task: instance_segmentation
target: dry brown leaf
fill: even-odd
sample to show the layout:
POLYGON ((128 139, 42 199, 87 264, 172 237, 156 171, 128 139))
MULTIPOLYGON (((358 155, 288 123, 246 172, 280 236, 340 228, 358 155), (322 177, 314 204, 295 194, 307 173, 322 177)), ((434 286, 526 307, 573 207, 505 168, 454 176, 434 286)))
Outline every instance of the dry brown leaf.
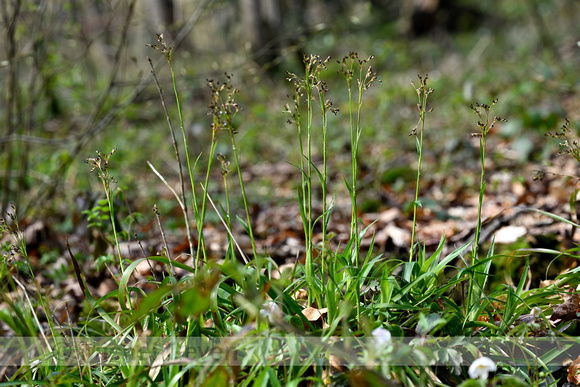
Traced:
MULTIPOLYGON (((566 261, 563 266, 560 270, 559 275, 564 274, 573 269, 577 267, 578 263, 577 258, 575 257, 568 257, 566 261)), ((573 243, 569 243, 572 245, 567 248, 573 248, 577 244, 573 243)))
POLYGON ((306 307, 302 312, 308 321, 312 322, 317 321, 321 318, 323 314, 327 312, 327 308, 319 309, 318 309, 311 307, 306 307))
POLYGON ((553 305, 553 313, 550 319, 553 320, 560 319, 563 321, 569 321, 578 317, 576 313, 580 306, 580 294, 575 293, 571 292, 572 293, 565 293, 561 294, 562 299, 563 297, 564 302, 559 304, 553 305))
POLYGON ((541 280, 540 283, 540 288, 547 287, 555 283, 555 281, 553 280, 541 280))
POLYGON ((567 381, 571 383, 578 384, 580 384, 580 355, 576 360, 572 362, 568 368, 568 372, 567 381))
POLYGON ((376 233, 375 239, 375 243, 381 245, 385 245, 390 238, 395 246, 400 247, 407 246, 410 242, 411 237, 411 233, 407 230, 399 227, 391 223, 387 225, 376 233))
POLYGON ((344 360, 334 355, 330 355, 329 358, 329 364, 331 368, 339 372, 344 372, 345 368, 343 364, 345 364, 344 360))
POLYGON ((303 289, 300 289, 294 294, 292 298, 293 298, 296 300, 306 300, 308 299, 308 295, 307 290, 303 289))
MULTIPOLYGON (((329 361, 329 367, 325 367, 322 371, 321 377, 324 382, 324 385, 331 385, 331 377, 336 374, 342 372, 346 370, 343 365, 344 361, 334 355, 330 355, 328 359, 329 361)), ((312 368, 316 369, 316 365, 312 368)))
MULTIPOLYGON (((284 277, 290 277, 296 265, 293 263, 287 263, 281 265, 276 269, 272 270, 271 275, 272 279, 279 279, 283 276, 284 277)), ((266 272, 265 268, 263 272, 266 272)))
POLYGON ((151 266, 156 262, 151 262, 146 260, 142 260, 136 267, 135 270, 138 275, 145 277, 149 275, 151 275, 151 266))
POLYGON ((378 220, 383 223, 387 224, 392 222, 403 217, 403 213, 402 213, 401 209, 400 209, 396 207, 392 207, 380 213, 378 217, 378 220))

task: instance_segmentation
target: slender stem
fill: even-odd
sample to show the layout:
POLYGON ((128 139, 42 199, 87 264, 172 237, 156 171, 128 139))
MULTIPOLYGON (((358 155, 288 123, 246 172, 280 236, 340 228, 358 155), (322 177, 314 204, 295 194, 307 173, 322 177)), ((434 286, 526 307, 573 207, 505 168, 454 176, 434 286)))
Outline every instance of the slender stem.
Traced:
MULTIPOLYGON (((329 215, 328 213, 327 196, 327 116, 330 103, 325 100, 326 86, 324 82, 319 82, 318 88, 318 98, 320 107, 322 123, 322 131, 323 139, 322 144, 323 162, 321 183, 322 193, 322 238, 321 255, 322 259, 321 274, 322 282, 324 287, 324 282, 332 280, 329 278, 332 274, 332 263, 327 248, 327 228, 328 224, 327 220, 329 215)), ((333 321, 335 312, 329 308, 329 321, 333 321)), ((327 297, 335 297, 326 290, 325 294, 327 297)), ((329 305, 328 301, 325 305, 329 305)))
MULTIPOLYGON (((305 264, 307 281, 312 284, 314 280, 314 265, 312 257, 313 242, 312 201, 312 121, 313 117, 312 98, 312 75, 311 71, 312 61, 312 57, 306 67, 306 72, 305 76, 306 84, 306 102, 307 116, 306 139, 307 153, 306 158, 307 166, 305 179, 306 181, 306 195, 305 199, 307 203, 307 220, 306 224, 307 230, 305 238, 306 240, 306 262, 305 264)), ((313 292, 309 292, 308 299, 309 305, 312 304, 313 292)))
POLYGON ((322 183, 321 181, 322 189, 322 201, 323 209, 322 213, 323 215, 322 219, 323 221, 322 228, 323 232, 322 239, 322 253, 323 259, 326 259, 326 255, 327 221, 326 222, 327 214, 327 114, 326 107, 324 99, 324 92, 320 92, 319 95, 321 106, 322 122, 323 144, 323 160, 322 183))
POLYGON ((122 258, 116 225, 114 211, 113 199, 112 190, 110 184, 109 177, 102 177, 102 180, 107 201, 109 210, 110 219, 112 226, 113 234, 115 241, 115 245, 119 259, 121 273, 124 273, 123 259, 122 258))
POLYGON ((409 259, 410 263, 413 260, 416 230, 417 216, 417 209, 419 202, 420 179, 421 173, 422 156, 423 138, 425 118, 425 111, 426 97, 421 103, 420 120, 421 124, 419 137, 417 143, 418 162, 417 167, 416 185, 415 196, 413 204, 413 223, 411 239, 411 246, 409 259))
MULTIPOLYGON (((199 238, 198 249, 197 254, 194 260, 194 267, 195 273, 197 273, 200 257, 200 248, 205 252, 203 233, 203 221, 200 216, 195 189, 195 185, 193 167, 189 153, 189 149, 184 125, 182 107, 177 86, 176 78, 174 69, 172 65, 172 56, 173 46, 168 48, 162 34, 157 35, 160 46, 154 45, 149 46, 158 50, 164 55, 169 67, 171 75, 173 90, 175 98, 184 145, 184 149, 186 158, 190 182, 192 189, 192 202, 199 238)), ((185 197, 185 186, 181 171, 179 153, 176 148, 176 156, 178 160, 180 171, 180 177, 182 188, 183 207, 186 220, 186 226, 191 253, 193 254, 193 244, 189 227, 189 222, 185 197)), ((173 136, 173 132, 168 113, 164 104, 169 125, 173 136)), ((151 66, 154 77, 157 82, 153 67, 151 66)), ((158 84, 158 86, 163 102, 163 96, 158 84)), ((176 146, 174 137, 174 147, 176 146)))
MULTIPOLYGON (((417 105, 419 112, 420 129, 416 143, 418 158, 415 195, 413 206, 413 220, 410 251, 409 254, 409 263, 413 260, 415 249, 415 243, 418 207, 420 206, 419 197, 422 160, 423 137, 425 126, 425 121, 427 109, 427 101, 429 94, 433 92, 433 89, 427 87, 428 74, 423 77, 418 75, 420 82, 419 87, 416 87, 416 91, 419 101, 417 105)), ((416 136, 417 128, 415 128, 411 134, 416 136)), ((410 83, 414 86, 413 82, 410 83)))
MULTIPOLYGON (((357 169, 358 171, 357 160, 358 146, 356 139, 354 121, 353 113, 352 88, 351 78, 347 78, 349 107, 349 116, 351 139, 351 174, 352 178, 351 187, 351 227, 351 239, 358 240, 357 219, 357 203, 356 199, 357 191, 357 169)), ((357 242, 355 242, 353 249, 356 249, 357 242)), ((351 64, 351 72, 352 70, 352 62, 351 64)))
MULTIPOLYGON (((168 110, 163 91, 157 78, 151 58, 147 57, 148 61, 150 65, 152 74, 159 93, 170 131, 178 168, 181 188, 181 199, 177 196, 176 196, 180 204, 183 213, 190 250, 190 254, 193 254, 193 244, 191 228, 189 220, 188 208, 185 193, 185 184, 180 154, 176 139, 175 133, 168 110)), ((176 97, 180 120, 181 129, 183 127, 181 105, 179 101, 179 97, 175 85, 174 86, 174 92, 176 97)), ((184 135, 184 139, 187 153, 187 140, 184 135)), ((174 76, 172 79, 175 80, 174 76)))
POLYGON ((197 220, 197 226, 199 234, 199 243, 198 243, 196 267, 197 269, 197 260, 207 261, 207 256, 203 234, 203 227, 205 219, 207 204, 208 193, 207 190, 209 182, 210 173, 217 144, 217 135, 218 121, 217 117, 214 117, 214 123, 212 129, 212 136, 206 174, 203 186, 205 188, 203 192, 202 201, 198 219, 197 220), (203 254, 203 259, 201 258, 203 254))
POLYGON ((168 272, 170 276, 174 276, 175 278, 175 272, 173 267, 173 263, 171 255, 164 230, 162 226, 159 212, 157 208, 157 205, 155 203, 153 210, 155 214, 158 226, 159 227, 162 238, 164 245, 165 250, 165 254, 168 260, 168 272))
MULTIPOLYGON (((362 99, 365 88, 365 80, 363 76, 363 62, 359 62, 358 93, 358 100, 356 124, 356 134, 354 143, 352 147, 353 153, 352 159, 353 167, 353 196, 352 200, 353 204, 354 215, 353 219, 354 243, 356 253, 355 258, 355 265, 358 269, 360 265, 359 259, 360 253, 360 240, 358 224, 357 186, 358 176, 358 163, 359 143, 362 132, 361 120, 362 108, 362 99)), ((360 309, 357 302, 357 312, 360 312, 360 309)))
POLYGON ((478 258, 478 250, 481 231, 482 219, 482 211, 483 199, 485 183, 485 162, 486 136, 482 136, 480 139, 481 164, 480 183, 480 191, 478 199, 478 208, 477 219, 476 232, 474 241, 473 252, 473 258, 476 259, 478 258))
POLYGON ((246 214, 246 221, 247 223, 249 236, 251 241, 253 256, 257 258, 257 250, 254 237, 250 214, 247 197, 245 190, 245 187, 241 169, 241 158, 238 152, 234 136, 234 132, 230 121, 229 128, 230 134, 234 156, 236 160, 236 164, 237 172, 239 179, 240 188, 242 192, 242 196, 244 207, 246 214))
MULTIPOLYGON (((190 181, 193 193, 192 198, 192 202, 196 219, 197 230, 199 239, 198 244, 198 250, 194 262, 195 273, 197 273, 200 258, 200 249, 202 249, 204 253, 204 259, 205 257, 205 246, 203 234, 203 217, 199 218, 199 211, 197 199, 195 192, 195 183, 193 167, 191 161, 185 128, 183 118, 182 108, 177 87, 175 74, 171 60, 171 54, 169 54, 169 60, 168 60, 176 103, 183 140, 185 153, 190 181)), ((190 236, 188 235, 190 244, 191 253, 193 254, 193 244, 190 236)), ((189 224, 188 218, 185 223, 189 224)), ((184 206, 185 204, 185 195, 184 198, 184 206)), ((208 168, 208 174, 209 172, 209 166, 208 168)), ((187 215, 187 208, 186 210, 185 209, 187 215)))
MULTIPOLYGON (((222 164, 222 174, 224 186, 226 207, 225 214, 226 219, 225 221, 227 228, 231 230, 231 216, 230 205, 229 186, 227 177, 230 171, 229 167, 229 163, 221 153, 218 153, 218 158, 222 164)), ((226 262, 230 257, 233 261, 235 259, 235 255, 234 248, 233 239, 228 233, 228 250, 226 254, 226 262)))
MULTIPOLYGON (((480 262, 478 254, 481 233, 483 200, 486 185, 485 176, 485 160, 487 140, 487 136, 497 121, 506 121, 500 117, 495 117, 490 121, 490 110, 493 105, 498 102, 496 98, 491 105, 477 103, 470 107, 478 117, 478 122, 479 132, 471 135, 480 137, 480 161, 481 165, 480 178, 480 190, 478 200, 478 210, 476 230, 472 251, 472 265, 476 264, 480 262)), ((470 284, 468 291, 468 307, 476 306, 480 301, 486 283, 491 261, 487 261, 481 268, 471 273, 470 284)), ((475 308, 470 311, 469 319, 476 319, 478 315, 478 308, 475 308)), ((493 252, 493 244, 490 251, 493 252)))
POLYGON ((478 211, 476 231, 472 253, 473 259, 478 260, 478 251, 480 239, 482 220, 482 212, 483 198, 486 184, 485 179, 485 160, 487 137, 490 129, 494 126, 497 121, 506 121, 497 115, 490 123, 490 110, 493 105, 498 102, 496 98, 491 105, 476 103, 474 108, 473 104, 471 107, 474 112, 479 118, 478 125, 480 132, 475 134, 480 137, 480 163, 481 167, 480 176, 480 188, 478 204, 478 211), (483 112, 485 115, 485 120, 483 117, 483 112))

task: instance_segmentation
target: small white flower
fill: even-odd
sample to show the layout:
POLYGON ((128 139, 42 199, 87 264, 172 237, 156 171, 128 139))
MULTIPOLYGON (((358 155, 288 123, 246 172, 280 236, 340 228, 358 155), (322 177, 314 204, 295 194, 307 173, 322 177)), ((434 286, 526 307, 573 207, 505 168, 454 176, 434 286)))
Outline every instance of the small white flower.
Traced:
POLYGON ((372 335, 375 340, 375 343, 376 347, 380 349, 386 347, 391 341, 391 332, 383 328, 377 328, 372 331, 372 335))
POLYGON ((260 310, 260 315, 263 319, 267 318, 270 323, 273 323, 275 319, 281 317, 282 313, 278 305, 273 301, 268 301, 263 304, 261 309, 260 310))
POLYGON ((487 379, 489 372, 496 372, 496 364, 490 359, 486 357, 480 357, 473 362, 470 367, 468 371, 470 378, 475 379, 487 379))

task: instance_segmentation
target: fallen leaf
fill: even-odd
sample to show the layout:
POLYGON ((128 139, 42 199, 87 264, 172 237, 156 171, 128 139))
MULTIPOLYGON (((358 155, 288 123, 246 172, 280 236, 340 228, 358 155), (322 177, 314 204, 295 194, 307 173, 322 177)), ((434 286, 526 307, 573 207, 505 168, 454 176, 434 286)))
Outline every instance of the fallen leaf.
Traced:
POLYGON ((327 308, 319 309, 318 309, 311 307, 306 307, 302 312, 302 313, 306 318, 309 321, 313 322, 318 320, 322 317, 323 313, 327 313, 327 308))
POLYGON ((293 298, 296 300, 306 300, 308 299, 308 295, 307 290, 303 289, 299 289, 293 296, 293 298))
POLYGON ((553 305, 553 315, 549 318, 553 321, 559 319, 563 321, 569 321, 578 317, 576 313, 580 306, 580 294, 574 293, 565 293, 561 294, 562 299, 563 297, 564 302, 559 304, 553 305))
POLYGON ((568 368, 568 372, 567 381, 571 383, 578 384, 580 384, 580 356, 578 356, 578 358, 570 364, 568 368))
POLYGON ((344 360, 336 356, 331 354, 329 357, 329 364, 332 370, 333 369, 334 369, 339 372, 344 372, 345 368, 343 364, 345 364, 344 360))
POLYGON ((501 228, 495 235, 495 243, 507 244, 514 243, 521 237, 527 234, 527 230, 526 227, 520 226, 510 226, 512 225, 501 228))

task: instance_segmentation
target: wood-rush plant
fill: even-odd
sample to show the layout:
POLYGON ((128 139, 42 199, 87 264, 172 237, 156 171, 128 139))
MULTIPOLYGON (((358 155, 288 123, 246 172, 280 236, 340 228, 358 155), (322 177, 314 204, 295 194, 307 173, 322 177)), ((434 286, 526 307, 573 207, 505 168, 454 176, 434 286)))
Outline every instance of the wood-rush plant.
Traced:
MULTIPOLYGON (((225 209, 225 219, 226 227, 230 230, 232 229, 231 224, 230 198, 229 193, 228 176, 231 172, 230 163, 227 159, 226 155, 218 152, 217 157, 220 162, 221 166, 221 173, 223 178, 225 197, 226 208, 225 209)), ((233 237, 228 232, 228 249, 225 257, 226 261, 231 258, 232 260, 235 259, 235 253, 233 237)))
MULTIPOLYGON (((469 287, 468 300, 468 305, 470 308, 476 306, 482 296, 491 266, 494 249, 494 245, 493 240, 487 256, 485 260, 480 260, 478 253, 481 232, 482 220, 481 215, 486 184, 485 177, 485 161, 487 140, 489 132, 494 126, 496 122, 505 122, 506 120, 498 116, 494 116, 491 120, 490 113, 491 107, 495 105, 498 101, 496 98, 491 105, 476 103, 470 107, 479 119, 477 123, 480 132, 472 133, 472 136, 479 138, 480 148, 480 189, 478 199, 478 206, 476 230, 472 250, 472 267, 474 267, 472 274, 472 279, 469 287)), ((478 308, 474 308, 469 312, 472 320, 478 313, 478 308)))
POLYGON ((360 275, 362 272, 360 264, 360 240, 366 229, 361 232, 359 228, 357 197, 358 171, 359 144, 363 129, 362 122, 361 124, 363 94, 372 86, 377 79, 377 75, 373 71, 372 67, 368 63, 373 57, 371 56, 364 60, 359 58, 357 52, 351 52, 339 62, 341 66, 338 73, 344 76, 347 83, 350 129, 351 151, 351 184, 345 178, 345 183, 349 191, 351 202, 351 224, 349 245, 350 247, 350 253, 349 266, 354 269, 351 277, 347 279, 347 284, 352 285, 354 279, 355 284, 355 303, 357 311, 357 321, 360 321, 361 314, 359 301, 361 281, 360 275), (353 80, 356 80, 356 103, 353 99, 353 80))
POLYGON ((357 186, 358 182, 358 164, 359 144, 363 129, 361 122, 363 94, 373 85, 377 77, 368 63, 373 57, 371 56, 365 60, 360 59, 357 53, 351 52, 349 55, 344 57, 340 63, 341 67, 338 72, 345 77, 347 83, 351 147, 351 175, 352 179, 350 184, 345 180, 348 189, 351 196, 352 207, 351 216, 351 227, 350 236, 353 241, 353 261, 357 267, 359 263, 359 257, 360 241, 358 223, 357 186), (353 80, 356 80, 356 103, 353 99, 353 80))
MULTIPOLYGON (((184 128, 183 115, 172 62, 172 56, 173 46, 168 48, 162 34, 157 35, 160 46, 150 45, 151 47, 160 51, 166 58, 171 74, 173 87, 184 145, 190 181, 193 192, 193 206, 199 238, 195 262, 196 271, 200 262, 207 259, 203 230, 209 195, 207 189, 209 182, 211 169, 215 158, 218 141, 218 133, 220 129, 228 131, 230 138, 235 159, 246 215, 246 221, 240 220, 250 237, 254 256, 258 256, 252 229, 248 203, 241 171, 241 159, 234 136, 237 132, 233 124, 233 119, 239 110, 239 106, 235 100, 235 94, 239 92, 231 84, 232 75, 226 74, 226 83, 207 79, 208 86, 211 90, 210 114, 212 118, 211 131, 211 140, 207 167, 203 184, 201 186, 203 192, 200 204, 195 191, 194 169, 201 154, 195 163, 191 164, 186 133, 184 128)), ((190 249, 193 254, 193 243, 191 233, 189 229, 188 211, 185 196, 185 188, 178 147, 176 142, 173 128, 161 88, 150 60, 149 62, 159 91, 169 127, 171 132, 174 149, 179 167, 181 190, 181 195, 177 195, 171 188, 183 211, 189 240, 190 249)), ((158 176, 163 180, 162 176, 150 165, 158 176)), ((231 223, 227 223, 226 227, 230 228, 231 223)))
MULTIPOLYGON (((7 241, 5 245, 0 247, 0 276, 1 284, 0 298, 11 313, 7 313, 6 309, 0 309, 0 321, 13 328, 18 336, 41 337, 48 343, 45 333, 45 329, 41 324, 37 315, 36 308, 32 303, 27 290, 19 278, 18 273, 23 273, 30 277, 35 287, 36 295, 35 304, 42 309, 42 313, 47 316, 51 316, 51 308, 49 302, 49 298, 44 295, 43 288, 35 275, 27 250, 24 234, 20 228, 15 204, 11 203, 10 210, 5 213, 9 221, 0 217, 0 240, 6 233, 12 239, 12 243, 7 241), (9 283, 12 288, 21 289, 24 296, 17 300, 12 292, 5 291, 9 283), (10 261, 19 269, 13 272, 9 266, 10 261), (8 254, 3 253, 4 248, 8 254)), ((47 318, 47 323, 51 336, 58 336, 58 329, 53 319, 47 318)))
POLYGON ((362 287, 378 259, 370 260, 372 247, 367 255, 364 263, 360 261, 360 238, 369 229, 360 230, 358 226, 357 194, 359 143, 363 130, 361 119, 363 94, 376 81, 376 75, 368 64, 369 59, 361 60, 356 53, 351 53, 340 62, 338 73, 346 78, 349 97, 349 112, 352 155, 351 164, 351 182, 345 179, 352 205, 351 232, 349 240, 342 252, 332 252, 328 250, 328 238, 327 231, 333 204, 328 202, 327 181, 327 134, 328 122, 327 117, 329 112, 337 113, 327 96, 328 90, 325 82, 321 80, 321 74, 330 59, 322 60, 317 56, 304 56, 305 76, 303 77, 288 73, 288 80, 294 84, 293 109, 286 105, 286 111, 292 115, 289 122, 296 125, 300 158, 301 185, 298 194, 305 236, 304 280, 308 288, 308 304, 324 305, 328 312, 329 336, 336 329, 342 318, 348 316, 353 307, 356 308, 356 322, 360 323, 362 314, 360 300, 362 287), (317 104, 320 112, 320 124, 322 136, 322 167, 316 166, 312 159, 313 149, 313 131, 317 125, 313 119, 317 104), (313 193, 314 178, 317 174, 320 182, 322 194, 322 214, 315 220, 313 193), (314 252, 318 247, 313 244, 314 228, 318 221, 322 222, 322 241, 320 247, 321 266, 316 263, 314 252), (302 112, 306 112, 306 119, 302 119, 302 112))
MULTIPOLYGON (((359 142, 364 130, 361 123, 362 95, 377 78, 366 61, 351 53, 338 63, 348 85, 352 155, 351 179, 346 181, 352 203, 350 241, 340 250, 330 252, 328 230, 333 201, 328 198, 327 164, 328 112, 334 112, 322 76, 328 62, 316 56, 305 57, 305 76, 287 75, 294 85, 293 108, 286 107, 298 131, 300 157, 298 198, 306 242, 304 265, 297 264, 277 279, 272 274, 277 265, 271 258, 257 256, 254 244, 252 261, 247 260, 231 232, 230 188, 227 176, 233 171, 225 154, 216 154, 221 167, 226 202, 217 215, 224 214, 229 243, 224 264, 211 260, 201 266, 206 253, 202 243, 192 266, 171 259, 158 213, 157 218, 168 254, 122 261, 115 227, 109 166, 110 153, 87 160, 103 183, 120 260, 121 275, 113 275, 119 287, 96 300, 82 277, 81 267, 68 247, 74 271, 90 311, 78 325, 60 329, 38 282, 34 281, 53 337, 59 336, 73 344, 72 356, 58 356, 58 348, 35 353, 39 368, 28 364, 19 370, 30 385, 41 379, 52 384, 194 385, 261 385, 342 384, 386 385, 396 383, 408 386, 458 384, 469 375, 465 366, 486 349, 504 357, 506 352, 487 339, 497 338, 512 349, 514 336, 523 340, 537 332, 547 308, 556 309, 554 302, 561 287, 578 283, 577 268, 556 278, 563 281, 542 289, 525 290, 526 266, 517 286, 499 286, 488 295, 483 292, 493 256, 493 245, 486 259, 478 258, 484 187, 484 162, 488 132, 500 118, 489 119, 491 106, 476 104, 473 110, 479 117, 481 160, 481 173, 478 220, 471 265, 455 269, 453 277, 445 279, 445 270, 469 248, 470 241, 443 256, 444 236, 430 257, 415 239, 427 96, 433 91, 427 87, 427 76, 421 78, 417 88, 420 122, 412 133, 416 135, 418 164, 410 255, 397 260, 371 256, 373 243, 364 261, 360 255, 362 231, 357 218, 357 198, 359 142), (148 280, 153 289, 147 291, 132 279, 136 267, 147 259, 169 266, 169 275, 159 282, 148 280), (463 309, 453 294, 454 289, 469 281, 470 290, 463 309), (312 158, 317 146, 322 155, 322 165, 316 165, 312 158), (316 226, 322 228, 322 244, 314 245, 316 226), (322 214, 318 215, 316 189, 320 183, 322 214), (235 261, 234 247, 238 248, 246 264, 235 261), (306 287, 308 306, 300 300, 306 287), (432 367, 428 364, 446 364, 450 367, 432 367), (319 133, 323 144, 313 142, 319 133), (179 279, 178 270, 188 274, 179 279)), ((201 240, 207 203, 215 204, 207 191, 220 128, 227 131, 230 138, 246 212, 246 220, 240 220, 254 242, 236 142, 233 119, 239 108, 233 96, 238 92, 231 85, 231 74, 225 83, 210 81, 212 132, 208 164, 202 186, 203 198, 192 197, 201 240)), ((36 336, 44 333, 28 291, 19 295, 10 290, 0 296, 8 308, 0 308, 0 320, 20 336, 36 336)), ((28 260, 22 271, 31 271, 21 230, 0 219, 0 233, 8 232, 15 238, 15 251, 28 260)), ((5 256, 0 254, 0 280, 7 276, 10 287, 27 288, 11 273, 5 256)), ((173 191, 188 221, 183 178, 181 195, 173 191)), ((162 93, 159 86, 178 162, 179 152, 162 93)), ((542 366, 553 359, 554 353, 531 360, 542 366)), ((171 63, 171 53, 160 36, 161 51, 171 63)), ((511 385, 503 375, 491 381, 497 385, 511 385)), ((527 367, 517 374, 532 384, 527 367)), ((192 184, 195 164, 188 164, 192 184)), ((509 369, 498 363, 499 372, 509 369)), ((18 219, 9 215, 15 225, 18 219)))
MULTIPOLYGON (((293 111, 287 104, 285 110, 293 116, 288 122, 296 125, 297 129, 300 157, 299 169, 301 173, 301 186, 298 193, 300 210, 302 218, 305 236, 305 245, 306 249, 304 269, 306 282, 311 290, 308 295, 308 301, 310 305, 315 297, 318 305, 322 305, 322 283, 315 276, 315 265, 313 259, 313 252, 314 246, 313 237, 315 221, 314 216, 312 187, 313 181, 313 169, 318 173, 322 187, 323 196, 322 200, 323 210, 322 216, 324 232, 326 231, 327 222, 329 218, 326 201, 326 146, 327 112, 332 104, 325 102, 324 97, 327 90, 325 82, 319 79, 321 72, 327 69, 326 65, 330 58, 322 61, 319 56, 312 55, 304 56, 305 76, 301 77, 291 73, 287 73, 287 79, 294 84, 294 94, 292 98, 294 103, 293 111), (312 139, 314 104, 317 96, 321 105, 323 141, 323 152, 324 156, 322 174, 312 162, 312 139), (305 128, 302 121, 301 112, 303 108, 302 103, 306 104, 305 108, 307 115, 305 128)), ((325 249, 326 236, 323 234, 323 249, 325 249)))
POLYGON ((410 135, 416 136, 418 161, 417 168, 415 199, 413 203, 413 220, 410 251, 409 258, 409 263, 413 260, 415 248, 415 235, 416 231, 417 209, 421 206, 421 202, 419 200, 419 194, 422 158, 423 140, 423 136, 425 125, 425 117, 427 110, 427 101, 428 97, 434 90, 430 88, 427 88, 428 75, 426 74, 424 78, 419 75, 418 76, 420 83, 417 88, 412 81, 411 83, 416 91, 419 102, 416 104, 420 114, 419 123, 413 130, 410 135), (420 126, 419 134, 417 132, 417 127, 420 126))
POLYGON ((481 231, 481 213, 486 184, 485 177, 485 158, 488 132, 494 127, 496 122, 506 122, 506 120, 496 115, 490 122, 490 109, 499 101, 496 99, 492 101, 492 105, 482 104, 476 102, 475 105, 470 105, 470 107, 479 119, 477 123, 480 132, 472 133, 472 136, 480 138, 480 159, 481 163, 480 178, 480 187, 478 205, 478 211, 476 233, 472 253, 474 258, 477 259, 477 256, 481 231))
POLYGON ((118 233, 116 227, 113 199, 113 192, 111 184, 115 182, 114 178, 109 174, 108 166, 110 157, 115 153, 116 149, 111 150, 113 151, 103 155, 100 151, 97 151, 97 158, 88 158, 84 161, 92 167, 91 172, 96 171, 97 174, 102 183, 108 205, 109 214, 109 218, 111 222, 115 244, 115 245, 119 259, 119 265, 121 273, 124 273, 123 259, 122 258, 120 249, 118 233))
MULTIPOLYGON (((153 170, 164 182, 171 190, 174 194, 181 207, 185 219, 185 223, 190 250, 191 255, 194 251, 192 236, 189 221, 188 208, 185 191, 185 182, 182 169, 180 154, 177 143, 175 133, 167 107, 162 89, 158 81, 154 67, 150 59, 148 58, 152 73, 159 92, 170 131, 175 154, 179 171, 181 195, 179 195, 168 185, 160 174, 149 164, 153 170)), ((164 56, 169 66, 172 80, 172 84, 178 112, 181 131, 184 144, 188 172, 192 189, 195 190, 194 175, 193 169, 195 164, 191 163, 185 129, 183 119, 182 109, 176 82, 175 74, 172 64, 172 60, 173 46, 168 47, 162 33, 157 35, 160 46, 154 45, 148 45, 161 52, 164 56)), ((199 243, 198 247, 204 245, 203 230, 200 226, 199 217, 199 208, 195 192, 192 199, 193 208, 196 219, 197 230, 199 235, 199 243)), ((194 260, 194 265, 197 270, 200 258, 199 251, 194 260)))
MULTIPOLYGON (((257 257, 257 252, 254 238, 246 192, 241 170, 241 156, 238 150, 236 143, 235 135, 237 131, 233 123, 233 119, 238 112, 240 108, 234 97, 240 91, 231 85, 231 79, 233 75, 225 73, 226 79, 226 83, 214 82, 208 79, 208 84, 212 90, 212 102, 209 107, 213 118, 212 130, 215 127, 220 128, 228 132, 232 147, 233 154, 235 159, 237 172, 246 216, 246 221, 240 220, 249 236, 251 241, 253 256, 257 257)), ((222 174, 224 174, 224 162, 218 154, 218 158, 222 164, 222 174)), ((206 182, 205 187, 207 187, 207 177, 209 173, 206 177, 206 182)), ((230 167, 228 163, 226 170, 230 167)), ((223 176, 227 176, 228 172, 223 176)))

